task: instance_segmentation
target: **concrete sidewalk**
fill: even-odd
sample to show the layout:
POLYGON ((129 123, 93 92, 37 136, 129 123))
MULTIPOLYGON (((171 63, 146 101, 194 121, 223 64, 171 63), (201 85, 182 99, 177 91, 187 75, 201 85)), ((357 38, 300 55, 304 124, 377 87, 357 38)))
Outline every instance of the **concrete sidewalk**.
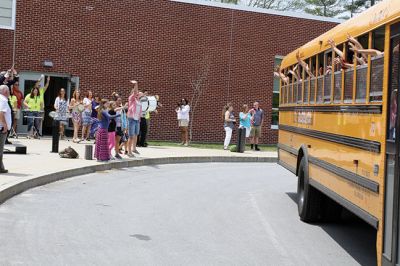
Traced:
POLYGON ((4 164, 9 173, 0 175, 0 203, 25 190, 69 177, 116 168, 122 168, 153 164, 184 163, 207 162, 276 162, 277 158, 277 152, 263 152, 247 151, 242 154, 228 151, 211 149, 203 149, 187 147, 173 147, 157 146, 138 149, 141 154, 132 159, 124 156, 123 160, 113 160, 107 163, 102 163, 95 160, 85 160, 84 157, 85 144, 93 144, 93 141, 84 143, 76 144, 71 141, 60 141, 60 151, 69 146, 73 147, 80 155, 80 159, 61 159, 57 153, 51 153, 51 139, 30 140, 23 138, 10 140, 16 144, 22 144, 27 146, 27 155, 9 154, 4 154, 4 164))

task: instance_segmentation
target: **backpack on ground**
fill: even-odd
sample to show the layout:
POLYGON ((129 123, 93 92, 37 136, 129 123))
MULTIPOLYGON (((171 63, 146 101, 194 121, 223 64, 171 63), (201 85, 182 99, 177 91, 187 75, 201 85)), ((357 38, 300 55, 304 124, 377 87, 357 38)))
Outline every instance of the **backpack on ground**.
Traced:
POLYGON ((73 148, 69 146, 69 147, 60 152, 59 153, 60 157, 63 158, 75 159, 79 157, 79 155, 73 148))

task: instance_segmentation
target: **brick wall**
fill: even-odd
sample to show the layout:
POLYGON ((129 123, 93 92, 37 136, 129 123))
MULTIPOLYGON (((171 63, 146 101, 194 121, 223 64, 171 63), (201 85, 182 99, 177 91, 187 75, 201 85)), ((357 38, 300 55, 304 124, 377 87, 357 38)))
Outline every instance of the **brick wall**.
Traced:
MULTIPOLYGON (((47 58, 55 62, 51 72, 72 74, 80 77, 80 89, 85 90, 90 89, 107 97, 114 91, 120 92, 124 97, 128 96, 130 85, 128 81, 133 78, 139 80, 139 87, 148 89, 151 93, 160 95, 163 106, 158 115, 152 115, 151 139, 174 140, 178 139, 175 105, 183 97, 191 99, 193 93, 191 82, 201 70, 207 61, 209 65, 209 72, 204 93, 199 100, 194 119, 194 141, 222 142, 224 136, 221 113, 223 105, 228 101, 233 102, 236 112, 243 103, 251 104, 256 99, 261 100, 261 106, 266 112, 262 143, 273 143, 277 142, 277 132, 270 129, 274 55, 283 55, 333 27, 334 23, 288 17, 166 1, 106 0, 102 1, 88 0, 67 1, 61 0, 43 1, 39 0, 17 1, 16 65, 21 70, 47 72, 40 64, 47 58)), ((9 64, 9 54, 1 63, 2 69, 9 64)), ((11 44, 1 42, 0 48, 11 44)))

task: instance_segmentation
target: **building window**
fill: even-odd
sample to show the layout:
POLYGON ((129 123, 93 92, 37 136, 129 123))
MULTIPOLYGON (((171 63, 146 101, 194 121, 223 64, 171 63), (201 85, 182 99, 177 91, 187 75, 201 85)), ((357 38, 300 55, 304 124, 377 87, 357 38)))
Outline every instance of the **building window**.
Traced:
POLYGON ((10 29, 14 30, 15 29, 15 25, 16 5, 16 0, 0 0, 0 29, 10 29))
MULTIPOLYGON (((280 79, 276 77, 274 77, 273 84, 273 92, 272 103, 271 122, 271 129, 278 129, 279 121, 279 102, 280 94, 279 96, 280 88, 280 79)), ((274 62, 274 66, 280 65, 282 60, 283 60, 283 56, 275 56, 274 62)))

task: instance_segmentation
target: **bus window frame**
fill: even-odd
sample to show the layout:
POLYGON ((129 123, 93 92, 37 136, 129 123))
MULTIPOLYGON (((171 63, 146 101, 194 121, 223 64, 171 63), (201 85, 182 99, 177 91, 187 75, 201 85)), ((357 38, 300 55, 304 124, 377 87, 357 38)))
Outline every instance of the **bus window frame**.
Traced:
POLYGON ((316 96, 317 88, 316 90, 317 84, 318 69, 317 60, 316 62, 317 55, 315 55, 309 58, 310 62, 311 69, 310 70, 312 74, 313 72, 314 78, 310 77, 309 86, 309 104, 316 104, 316 96), (311 94, 311 84, 313 80, 314 82, 314 92, 312 96, 311 94), (315 65, 314 69, 312 68, 313 64, 314 60, 315 61, 315 65))
POLYGON ((334 51, 331 49, 329 49, 324 51, 324 66, 323 91, 323 95, 322 99, 323 104, 331 104, 332 102, 332 84, 334 68, 333 67, 334 51), (330 53, 331 55, 331 71, 329 75, 331 75, 330 86, 330 92, 329 99, 330 100, 326 101, 325 96, 325 77, 327 76, 326 71, 327 73, 328 54, 330 53))

